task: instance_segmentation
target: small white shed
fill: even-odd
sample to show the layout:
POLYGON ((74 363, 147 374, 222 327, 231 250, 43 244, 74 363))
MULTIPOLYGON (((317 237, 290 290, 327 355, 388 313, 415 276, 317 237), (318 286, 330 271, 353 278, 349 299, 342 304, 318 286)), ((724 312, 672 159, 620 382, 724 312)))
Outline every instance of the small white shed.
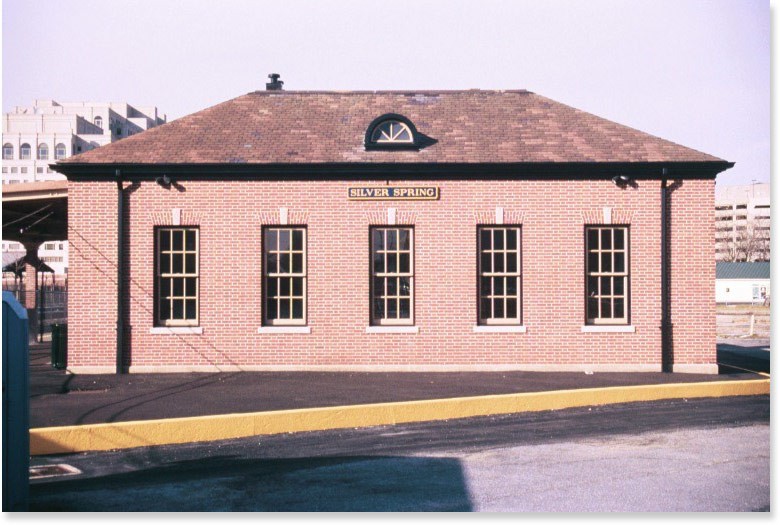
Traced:
POLYGON ((752 304, 760 304, 770 297, 770 262, 716 262, 716 303, 733 304, 743 303, 752 304))

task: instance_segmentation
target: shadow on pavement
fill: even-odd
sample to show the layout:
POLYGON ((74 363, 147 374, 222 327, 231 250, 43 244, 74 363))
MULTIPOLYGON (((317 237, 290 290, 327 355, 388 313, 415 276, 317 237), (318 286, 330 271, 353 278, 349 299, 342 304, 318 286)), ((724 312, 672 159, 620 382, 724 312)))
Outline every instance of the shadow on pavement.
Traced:
POLYGON ((768 341, 732 341, 718 343, 719 374, 673 374, 657 372, 542 372, 520 371, 490 372, 251 372, 152 374, 70 374, 50 367, 50 345, 31 346, 30 386, 30 420, 32 428, 85 424, 308 408, 316 407, 393 402, 585 388, 690 382, 764 379, 752 372, 769 372, 768 341))
POLYGON ((36 511, 375 511, 472 511, 472 505, 460 461, 453 458, 382 456, 353 456, 316 458, 240 459, 235 456, 218 456, 201 459, 169 462, 159 466, 126 473, 113 474, 86 479, 71 479, 30 485, 30 511, 36 511))

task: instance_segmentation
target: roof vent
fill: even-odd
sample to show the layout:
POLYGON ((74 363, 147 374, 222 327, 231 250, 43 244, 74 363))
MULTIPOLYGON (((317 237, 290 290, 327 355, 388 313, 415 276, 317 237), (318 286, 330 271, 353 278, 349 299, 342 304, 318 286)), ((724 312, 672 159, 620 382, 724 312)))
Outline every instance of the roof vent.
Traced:
POLYGON ((268 75, 272 82, 266 83, 266 91, 278 90, 282 90, 283 81, 279 80, 280 75, 276 73, 273 73, 268 75))

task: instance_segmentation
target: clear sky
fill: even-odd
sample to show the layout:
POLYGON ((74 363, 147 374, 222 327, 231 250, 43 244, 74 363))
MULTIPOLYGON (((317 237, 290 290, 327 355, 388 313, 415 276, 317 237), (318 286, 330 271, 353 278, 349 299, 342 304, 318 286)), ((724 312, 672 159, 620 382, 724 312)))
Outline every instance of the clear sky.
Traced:
POLYGON ((737 163, 717 180, 724 185, 770 181, 770 5, 767 0, 651 0, 377 1, 109 0, 3 0, 3 111, 39 99, 68 101, 125 101, 133 105, 155 105, 171 120, 256 89, 263 89, 269 72, 279 72, 290 90, 419 89, 526 89, 589 112, 737 163))

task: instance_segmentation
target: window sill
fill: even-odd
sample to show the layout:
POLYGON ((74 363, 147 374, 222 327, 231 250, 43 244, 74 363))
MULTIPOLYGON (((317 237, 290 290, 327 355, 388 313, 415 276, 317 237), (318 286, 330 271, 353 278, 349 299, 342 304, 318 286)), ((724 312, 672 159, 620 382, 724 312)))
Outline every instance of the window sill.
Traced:
POLYGON ((581 332, 598 333, 634 333, 636 328, 632 325, 586 325, 581 327, 581 332))
POLYGON ((419 333, 419 327, 415 326, 370 326, 366 328, 366 333, 415 333, 413 334, 419 333))
POLYGON ((257 329, 257 334, 311 334, 311 326, 262 326, 257 329))
POLYGON ((473 327, 473 332, 478 333, 526 333, 526 327, 519 325, 477 325, 473 327))
POLYGON ((185 327, 152 327, 149 332, 151 334, 183 335, 191 334, 194 335, 199 335, 203 333, 203 327, 185 327))

